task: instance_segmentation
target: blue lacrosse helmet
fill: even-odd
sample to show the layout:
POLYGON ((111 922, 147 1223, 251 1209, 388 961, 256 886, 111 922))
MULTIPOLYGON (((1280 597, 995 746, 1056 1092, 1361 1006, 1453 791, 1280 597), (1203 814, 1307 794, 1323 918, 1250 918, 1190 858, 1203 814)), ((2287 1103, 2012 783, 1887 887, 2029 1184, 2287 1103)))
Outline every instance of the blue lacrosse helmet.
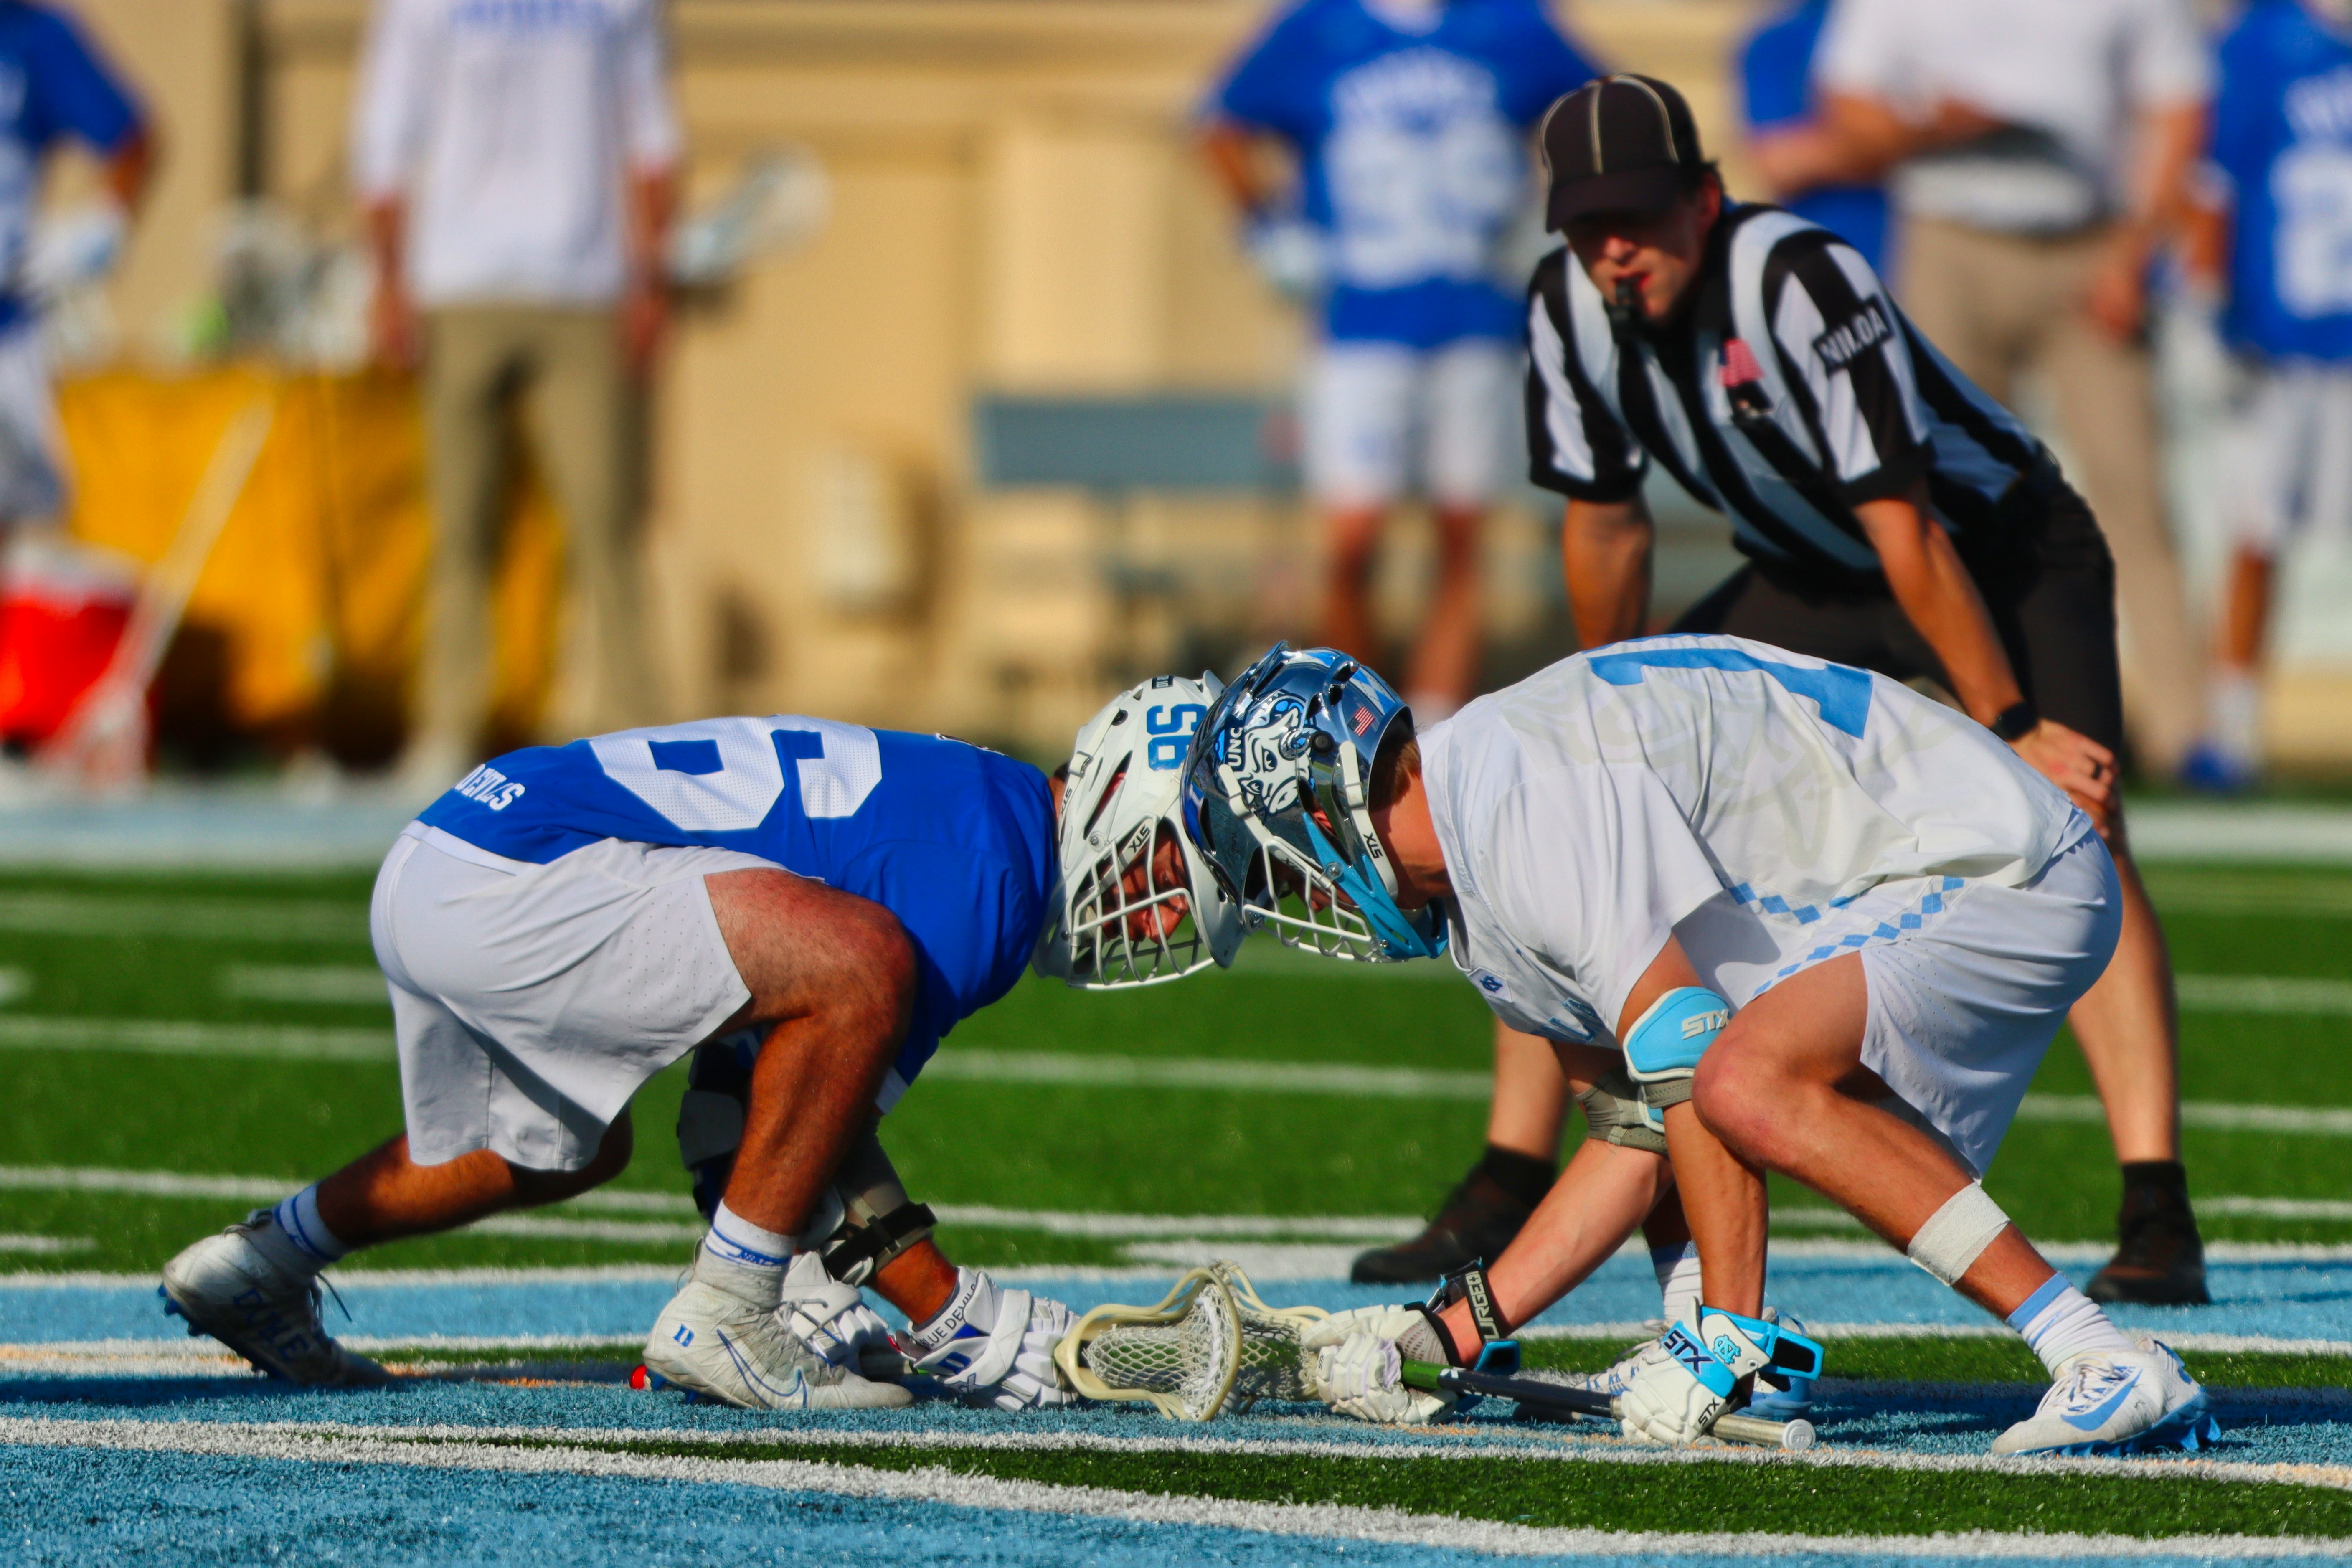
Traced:
POLYGON ((1331 649, 1292 650, 1280 642, 1223 693, 1196 729, 1186 762, 1182 807, 1185 829, 1252 926, 1271 926, 1285 943, 1341 959, 1380 962, 1436 956, 1445 949, 1445 928, 1433 905, 1410 916, 1395 903, 1395 876, 1370 820, 1370 786, 1374 761, 1395 724, 1412 724, 1408 707, 1389 685, 1349 656, 1331 649))

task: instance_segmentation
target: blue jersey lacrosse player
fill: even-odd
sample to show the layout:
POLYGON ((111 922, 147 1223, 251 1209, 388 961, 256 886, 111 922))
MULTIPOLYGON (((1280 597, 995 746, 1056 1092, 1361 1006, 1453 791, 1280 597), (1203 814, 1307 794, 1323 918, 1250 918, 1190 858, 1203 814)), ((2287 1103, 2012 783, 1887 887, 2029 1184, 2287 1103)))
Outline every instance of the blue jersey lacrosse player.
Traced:
POLYGON ((318 1321, 318 1272, 354 1249, 573 1196, 614 1177, 630 1160, 629 1100, 651 1075, 707 1042, 718 1049, 681 1116, 681 1148, 710 1192, 711 1222, 688 1280, 655 1322, 645 1352, 649 1374, 740 1407, 866 1407, 907 1404, 907 1362, 859 1295, 865 1282, 908 1315, 913 1370, 964 1400, 1013 1409, 1069 1401, 1050 1355, 1070 1321, 1066 1308, 944 1259, 874 1131, 957 1022, 1003 995, 1027 963, 1086 987, 1148 984, 1231 959, 1241 927, 1172 819, 1184 749, 1214 687, 1163 676, 1117 698, 1083 730, 1069 765, 1055 775, 962 742, 805 717, 721 718, 520 751, 477 768, 407 826, 385 859, 373 893, 371 931, 394 1007, 406 1131, 337 1173, 177 1255, 163 1271, 168 1306, 266 1371, 306 1385, 381 1383, 383 1371, 326 1336, 318 1321), (740 1079, 710 1083, 740 1055, 740 1079))
MULTIPOLYGON (((1618 1054, 1657 1121, 1700 1260, 1704 1301, 1643 1354, 1620 1400, 1627 1436, 1664 1444, 1696 1441, 1758 1373, 1820 1368, 1820 1348, 1764 1316, 1765 1171, 1780 1171, 1833 1199, 1931 1274, 2018 1329, 2055 1380, 2035 1414, 1995 1439, 1995 1453, 2111 1452, 2199 1444, 2214 1433, 2205 1394, 2161 1342, 2127 1337, 2037 1253, 1979 1184, 2061 1020, 2109 963, 2120 926, 2117 871, 2086 816, 1985 728, 1885 677, 1725 636, 1669 636, 1622 642, 1563 661, 1419 734, 1395 692, 1339 652, 1274 650, 1228 689, 1199 729, 1186 770, 1184 824, 1247 920, 1334 957, 1375 962, 1444 955, 1510 1026, 1558 1042, 1571 1078, 1595 1048, 1618 1054)), ((1487 1275, 1432 1308, 1360 1308, 1307 1334, 1325 1396, 1348 1413, 1391 1420, 1425 1418, 1434 1398, 1398 1385, 1399 1358, 1463 1363, 1546 1306, 1549 1255, 1576 1246, 1585 1216, 1549 1200, 1487 1275)))
POLYGON ((2341 0, 2255 0, 2222 39, 2210 163, 2219 201, 2214 245, 2223 286, 2222 336, 2240 361, 2235 403, 2222 441, 2224 509, 2233 541, 2229 588, 2210 692, 2206 737, 2183 767, 2190 783, 2227 790, 2252 783, 2262 765, 2258 688, 2278 556, 2297 534, 2315 527, 2352 531, 2352 5, 2341 0))
POLYGON ((1309 355, 1301 389, 1304 477, 1331 542, 1327 640, 1370 654, 1369 578, 1382 514, 1415 487, 1434 510, 1440 542, 1438 580, 1406 685, 1425 710, 1465 700, 1477 671, 1477 540, 1480 519, 1513 470, 1522 323, 1517 300, 1534 253, 1508 243, 1519 220, 1533 210, 1527 142, 1549 104, 1597 74, 1536 0, 1301 0, 1284 8, 1212 91, 1204 110, 1209 164, 1244 215, 1245 245, 1273 282, 1314 302, 1320 342, 1309 355), (1286 190, 1268 176, 1256 142, 1277 142, 1297 167, 1296 185, 1286 190))

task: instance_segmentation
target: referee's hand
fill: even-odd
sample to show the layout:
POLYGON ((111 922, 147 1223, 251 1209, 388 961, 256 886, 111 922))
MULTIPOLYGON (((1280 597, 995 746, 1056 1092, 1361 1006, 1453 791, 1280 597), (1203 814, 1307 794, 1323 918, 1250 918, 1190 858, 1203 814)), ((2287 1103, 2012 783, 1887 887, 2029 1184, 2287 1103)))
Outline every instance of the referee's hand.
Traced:
POLYGON ((2117 800, 2116 761, 2112 751, 2075 731, 2045 718, 2011 744, 2020 756, 2037 771, 2055 783, 2089 816, 2104 838, 2110 835, 2117 800))

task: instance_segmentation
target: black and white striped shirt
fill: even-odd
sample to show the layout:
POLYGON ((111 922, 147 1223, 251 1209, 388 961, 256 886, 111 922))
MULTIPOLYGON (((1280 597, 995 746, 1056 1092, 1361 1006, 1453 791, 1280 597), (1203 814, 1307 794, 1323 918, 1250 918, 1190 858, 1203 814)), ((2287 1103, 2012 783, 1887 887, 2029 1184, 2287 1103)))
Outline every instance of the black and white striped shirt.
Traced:
POLYGON ((2005 499, 2029 492, 2018 482, 2052 461, 2024 426, 1957 372, 1899 311, 1866 261, 1828 231, 1772 206, 1727 206, 1710 238, 1690 309, 1664 329, 1636 328, 1618 341, 1598 289, 1563 247, 1539 263, 1530 289, 1528 426, 1533 482, 1574 499, 1612 503, 1634 497, 1654 457, 1701 503, 1732 516, 1737 546, 1750 556, 1849 574, 1876 573, 1880 563, 1853 508, 1926 483, 1932 512, 1955 536, 1990 545, 2030 521, 2005 499))

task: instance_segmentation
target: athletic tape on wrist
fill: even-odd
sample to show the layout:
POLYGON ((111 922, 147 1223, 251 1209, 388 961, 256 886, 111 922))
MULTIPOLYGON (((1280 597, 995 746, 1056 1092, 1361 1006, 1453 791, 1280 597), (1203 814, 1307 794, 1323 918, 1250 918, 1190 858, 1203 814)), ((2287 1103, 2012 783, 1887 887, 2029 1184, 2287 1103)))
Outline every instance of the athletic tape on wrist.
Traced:
POLYGON ((1906 1250, 1908 1258, 1947 1286, 1954 1286, 2011 1221, 2003 1210, 1984 1191, 1980 1183, 1971 1183, 1947 1200, 1916 1233, 1906 1250))

